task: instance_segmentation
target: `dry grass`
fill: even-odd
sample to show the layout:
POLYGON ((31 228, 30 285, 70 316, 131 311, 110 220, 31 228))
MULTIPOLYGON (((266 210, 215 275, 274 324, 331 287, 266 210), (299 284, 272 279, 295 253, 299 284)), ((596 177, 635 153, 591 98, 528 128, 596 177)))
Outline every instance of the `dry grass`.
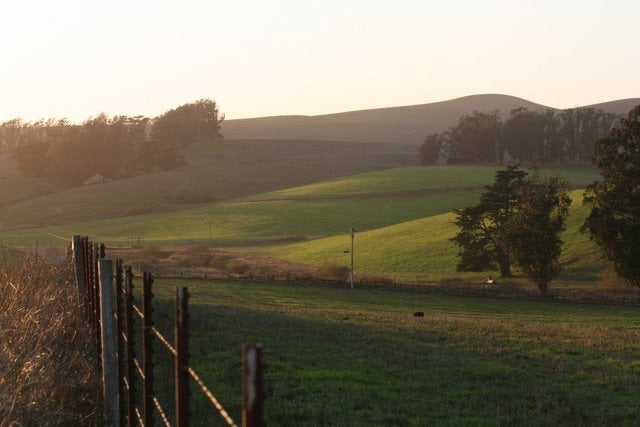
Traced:
POLYGON ((6 252, 0 253, 0 427, 26 425, 96 425, 99 418, 95 351, 90 333, 77 306, 75 292, 70 265, 55 265, 33 256, 6 252))

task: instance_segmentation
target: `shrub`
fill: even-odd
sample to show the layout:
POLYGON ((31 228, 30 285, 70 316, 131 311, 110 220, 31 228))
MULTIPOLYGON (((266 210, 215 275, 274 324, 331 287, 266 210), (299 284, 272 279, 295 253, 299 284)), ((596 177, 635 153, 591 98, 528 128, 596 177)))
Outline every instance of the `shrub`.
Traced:
POLYGON ((228 267, 229 271, 235 274, 242 275, 246 274, 251 268, 250 264, 244 261, 237 259, 235 259, 227 264, 227 269, 228 267))
POLYGON ((623 279, 619 277, 616 273, 613 265, 610 262, 601 273, 598 283, 598 288, 603 291, 613 293, 624 293, 628 292, 630 287, 628 283, 623 279))
POLYGON ((332 262, 326 262, 318 267, 317 271, 317 275, 321 278, 331 280, 346 280, 347 276, 350 271, 349 267, 340 265, 336 263, 332 262))

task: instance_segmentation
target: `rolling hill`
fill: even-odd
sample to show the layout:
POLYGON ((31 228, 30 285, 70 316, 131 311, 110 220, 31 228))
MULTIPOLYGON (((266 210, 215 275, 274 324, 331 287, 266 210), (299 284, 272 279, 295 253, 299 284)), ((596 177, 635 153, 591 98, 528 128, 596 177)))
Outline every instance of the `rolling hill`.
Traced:
MULTIPOLYGON (((465 279, 479 279, 487 275, 480 273, 460 273, 455 270, 457 247, 450 240, 455 234, 457 229, 453 222, 455 215, 451 213, 445 213, 359 233, 356 238, 355 262, 358 272, 375 275, 381 275, 407 280, 429 281, 457 277, 465 279)), ((573 201, 567 222, 567 230, 563 233, 562 238, 565 244, 561 260, 564 270, 560 277, 565 280, 595 280, 603 265, 600 253, 594 243, 589 240, 588 236, 579 231, 588 211, 582 204, 582 190, 576 190, 571 193, 573 201)), ((344 234, 311 241, 270 247, 258 250, 258 254, 300 263, 318 265, 328 262, 347 266, 350 261, 349 254, 344 252, 350 248, 350 239, 345 230, 344 234)))
POLYGON ((68 223, 114 217, 125 217, 147 212, 165 212, 193 208, 193 204, 174 203, 174 198, 190 192, 201 199, 212 201, 231 199, 325 180, 364 172, 418 164, 415 147, 410 145, 386 144, 373 145, 353 142, 262 140, 224 140, 212 144, 191 146, 184 155, 189 163, 186 167, 120 180, 98 185, 69 188, 43 179, 23 177, 10 167, 10 163, 5 161, 6 178, 0 190, 0 223, 4 229, 68 223))
MULTIPOLYGON (((344 252, 349 246, 348 227, 358 227, 356 261, 359 271, 402 278, 440 279, 448 277, 478 277, 478 274, 459 274, 455 272, 455 247, 449 240, 455 232, 451 210, 475 203, 484 186, 492 182, 496 167, 484 166, 431 166, 393 169, 356 175, 329 181, 171 212, 151 214, 12 232, 0 232, 0 240, 19 242, 45 241, 51 238, 48 234, 65 237, 75 234, 85 234, 103 242, 118 245, 128 245, 139 238, 143 245, 174 245, 188 243, 205 243, 228 246, 242 246, 241 251, 255 255, 314 265, 330 262, 344 264, 349 261, 344 252), (294 244, 282 244, 288 240, 298 240, 302 238, 311 240, 294 244)), ((594 246, 579 230, 586 212, 581 203, 581 189, 573 192, 574 202, 565 239, 567 243, 563 257, 566 268, 565 278, 592 279, 601 266, 599 255, 594 246)), ((590 168, 570 168, 557 171, 546 169, 542 173, 559 173, 580 188, 598 178, 597 170, 590 168)))
MULTIPOLYGON (((506 95, 487 94, 468 96, 451 100, 426 104, 364 110, 313 116, 281 116, 230 120, 224 121, 222 131, 226 138, 305 139, 333 140, 378 143, 382 142, 412 144, 421 144, 426 136, 432 133, 444 131, 455 124, 461 115, 477 111, 488 111, 499 110, 504 116, 514 108, 523 107, 533 110, 552 108, 523 99, 506 95)), ((640 97, 586 106, 618 114, 626 113, 632 106, 640 104, 640 97)))

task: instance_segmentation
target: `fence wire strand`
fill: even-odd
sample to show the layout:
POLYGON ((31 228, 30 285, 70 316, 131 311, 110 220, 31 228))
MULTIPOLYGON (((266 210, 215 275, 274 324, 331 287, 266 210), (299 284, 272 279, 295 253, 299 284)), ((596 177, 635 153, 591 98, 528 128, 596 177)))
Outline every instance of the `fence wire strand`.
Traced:
POLYGON ((189 367, 188 372, 194 381, 199 385, 200 389, 204 395, 208 398, 218 411, 225 421, 229 426, 237 427, 236 423, 233 420, 212 393, 198 376, 193 369, 189 367))
POLYGON ((160 415, 161 418, 165 426, 170 427, 171 427, 171 425, 158 400, 156 397, 153 397, 153 402, 156 409, 160 415))
POLYGON ((152 333, 156 336, 161 343, 165 345, 165 347, 174 355, 172 356, 177 356, 177 352, 175 349, 168 341, 155 327, 151 327, 151 329, 152 333))

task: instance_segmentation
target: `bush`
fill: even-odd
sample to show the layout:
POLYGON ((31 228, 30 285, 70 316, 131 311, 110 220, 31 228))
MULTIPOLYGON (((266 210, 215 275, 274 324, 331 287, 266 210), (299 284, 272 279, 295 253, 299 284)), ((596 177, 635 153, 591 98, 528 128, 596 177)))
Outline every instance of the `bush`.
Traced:
POLYGON ((599 279, 598 284, 598 288, 603 291, 613 293, 624 293, 628 292, 630 287, 628 283, 623 279, 619 277, 616 273, 613 265, 609 263, 602 272, 599 279))
POLYGON ((338 280, 342 281, 346 280, 347 276, 350 271, 350 267, 339 265, 333 262, 326 262, 318 267, 317 272, 318 277, 325 279, 332 280, 338 280))
POLYGON ((228 267, 229 271, 235 274, 242 275, 246 274, 251 268, 250 264, 244 261, 237 259, 235 259, 227 264, 227 269, 228 267))

